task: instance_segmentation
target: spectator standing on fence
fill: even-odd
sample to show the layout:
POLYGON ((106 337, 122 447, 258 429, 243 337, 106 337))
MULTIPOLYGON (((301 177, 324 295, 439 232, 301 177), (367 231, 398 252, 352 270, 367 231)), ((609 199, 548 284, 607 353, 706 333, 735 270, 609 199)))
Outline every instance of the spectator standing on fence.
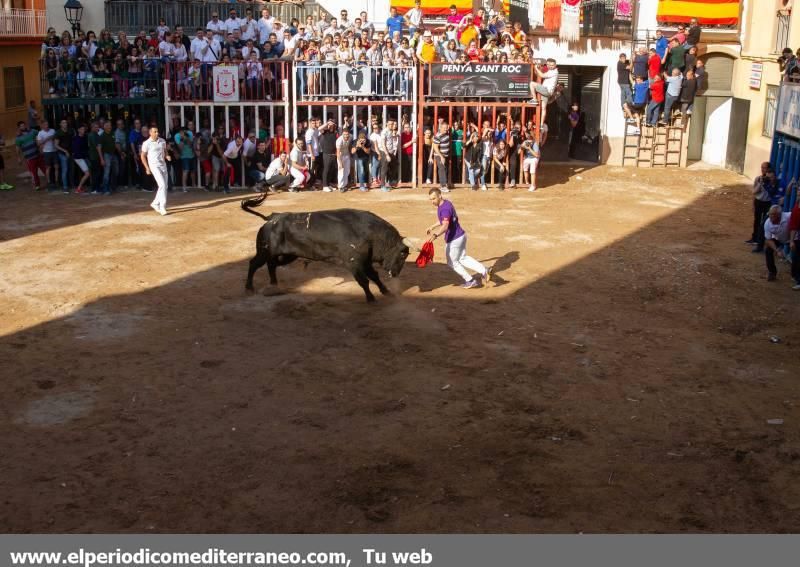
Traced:
POLYGON ((166 141, 158 136, 159 132, 157 127, 151 126, 149 129, 149 138, 142 145, 141 153, 140 157, 147 175, 152 175, 155 179, 157 187, 157 191, 154 199, 151 204, 151 207, 162 216, 167 214, 166 208, 167 194, 167 162, 169 158, 167 154, 166 141))
POLYGON ((402 125, 402 130, 400 135, 401 153, 401 182, 412 182, 412 167, 415 166, 413 157, 414 147, 416 141, 416 137, 409 122, 404 121, 402 125))
POLYGON ((359 189, 363 192, 368 191, 369 175, 369 167, 371 156, 371 144, 364 129, 359 129, 354 149, 355 149, 353 156, 355 160, 357 181, 359 184, 359 189))
POLYGON ((649 52, 650 53, 648 61, 648 78, 651 79, 656 76, 660 76, 661 72, 662 64, 661 59, 654 48, 651 48, 649 52))
POLYGON ((680 99, 680 111, 682 116, 691 116, 693 111, 693 105, 697 90, 697 80, 694 71, 690 70, 686 70, 686 76, 682 84, 680 99))
POLYGON ((386 28, 390 38, 395 31, 402 33, 402 29, 404 21, 403 17, 399 15, 396 8, 392 6, 390 9, 390 13, 389 17, 386 22, 386 28))
POLYGON ((666 66, 667 76, 671 76, 674 69, 677 69, 682 73, 685 66, 685 59, 686 49, 679 43, 677 39, 673 38, 664 60, 663 62, 666 66))
POLYGON ((449 193, 448 182, 448 175, 450 151, 450 140, 449 127, 446 122, 442 122, 439 126, 438 131, 433 137, 432 152, 431 158, 435 163, 439 186, 441 192, 445 193, 449 193))
POLYGON ((662 30, 656 30, 655 45, 655 49, 658 56, 663 61, 668 49, 669 43, 666 37, 664 37, 662 30))
POLYGON ((647 106, 646 115, 646 121, 648 125, 656 127, 660 119, 665 99, 665 83, 661 79, 660 75, 657 74, 651 78, 649 87, 650 91, 650 101, 647 106))
POLYGON ((335 141, 335 145, 337 165, 337 174, 338 188, 340 192, 346 192, 348 188, 349 178, 352 167, 351 157, 355 150, 352 143, 351 134, 349 129, 345 129, 340 137, 335 141))
POLYGON ((671 76, 666 76, 666 94, 664 108, 664 120, 667 125, 671 125, 672 121, 672 108, 679 99, 683 82, 683 77, 680 70, 677 68, 673 68, 671 76))
POLYGON ((783 258, 785 255, 785 246, 790 244, 790 235, 789 224, 791 216, 791 212, 782 212, 782 207, 776 204, 771 206, 768 212, 767 218, 764 223, 765 247, 765 254, 766 264, 768 272, 767 277, 768 282, 777 280, 777 267, 775 261, 775 256, 783 258))
POLYGON ((648 77, 648 63, 649 59, 646 48, 642 46, 638 48, 636 53, 634 56, 632 64, 634 76, 639 76, 648 77))
POLYGON ((538 65, 534 65, 533 68, 537 76, 542 79, 542 83, 531 82, 532 95, 538 93, 541 97, 541 117, 539 125, 545 123, 547 108, 550 99, 555 93, 558 80, 558 72, 556 62, 553 58, 548 58, 546 62, 546 67, 543 71, 538 65))
POLYGON ((632 96, 632 92, 630 78, 630 72, 631 66, 625 53, 620 53, 617 65, 617 80, 620 91, 620 105, 624 106, 626 102, 630 100, 632 96))
POLYGON ((391 118, 387 122, 386 127, 381 134, 380 142, 381 160, 381 169, 382 191, 386 192, 390 191, 393 186, 397 184, 399 169, 399 154, 400 138, 398 130, 397 121, 391 118))
MULTIPOLYGON (((637 76, 635 80, 632 104, 626 104, 624 109, 627 120, 636 124, 636 129, 634 133, 638 134, 641 127, 641 115, 645 110, 649 100, 649 85, 645 82, 645 78, 641 76, 637 76)), ((542 140, 541 144, 545 143, 542 140)))
POLYGON ((322 170, 322 184, 324 192, 332 192, 331 183, 336 184, 334 180, 337 172, 336 127, 334 120, 330 117, 324 126, 320 128, 319 141, 320 152, 323 161, 322 170))

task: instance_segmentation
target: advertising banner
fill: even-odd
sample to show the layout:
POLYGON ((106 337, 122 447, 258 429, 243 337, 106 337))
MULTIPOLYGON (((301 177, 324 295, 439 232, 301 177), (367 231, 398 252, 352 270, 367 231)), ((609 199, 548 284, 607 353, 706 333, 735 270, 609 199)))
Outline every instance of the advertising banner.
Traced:
POLYGON ((231 65, 217 65, 213 67, 213 93, 215 102, 239 102, 239 90, 238 67, 231 65))
POLYGON ((800 84, 795 85, 784 83, 780 90, 780 97, 778 103, 778 109, 775 124, 776 131, 796 138, 800 138, 800 84))
POLYGON ((431 84, 430 95, 436 97, 476 97, 529 98, 531 94, 530 87, 531 65, 511 63, 507 64, 483 63, 465 65, 453 64, 433 64, 431 71, 431 84))

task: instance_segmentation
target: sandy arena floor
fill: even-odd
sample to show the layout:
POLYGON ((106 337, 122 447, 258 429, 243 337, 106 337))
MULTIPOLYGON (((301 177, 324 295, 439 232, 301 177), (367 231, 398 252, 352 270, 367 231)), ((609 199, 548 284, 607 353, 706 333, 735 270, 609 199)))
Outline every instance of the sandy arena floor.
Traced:
MULTIPOLYGON (((147 207, 151 195, 134 192, 108 197, 35 194, 24 186, 0 196, 0 368, 3 392, 0 403, 0 530, 12 532, 800 532, 800 419, 798 299, 783 263, 777 283, 766 283, 763 258, 749 253, 750 202, 746 179, 723 171, 636 170, 605 167, 576 171, 551 165, 542 175, 540 192, 450 193, 467 231, 472 255, 496 267, 495 287, 463 291, 456 275, 440 263, 422 270, 410 263, 392 285, 398 296, 368 306, 351 276, 333 265, 297 263, 278 272, 286 293, 245 295, 243 284, 260 220, 239 210, 240 195, 170 194, 171 215, 162 219, 147 207)), ((382 194, 286 194, 270 197, 261 210, 305 211, 344 206, 373 210, 410 236, 420 236, 436 215, 421 189, 382 194)), ((257 286, 266 287, 266 271, 258 272, 257 286)))

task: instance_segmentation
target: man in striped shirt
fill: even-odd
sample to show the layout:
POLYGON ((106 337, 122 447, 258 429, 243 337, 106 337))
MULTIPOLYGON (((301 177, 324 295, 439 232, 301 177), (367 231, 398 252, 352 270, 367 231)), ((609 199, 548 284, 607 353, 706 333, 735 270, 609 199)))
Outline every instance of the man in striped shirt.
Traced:
POLYGON ((450 152, 450 142, 449 125, 445 122, 439 123, 439 129, 437 133, 433 138, 432 151, 430 159, 431 164, 435 162, 437 169, 437 174, 441 193, 449 193, 448 182, 448 167, 450 152))
POLYGON ((279 124, 274 127, 274 135, 270 142, 271 156, 279 156, 281 152, 289 152, 292 148, 290 141, 284 135, 284 126, 279 124))

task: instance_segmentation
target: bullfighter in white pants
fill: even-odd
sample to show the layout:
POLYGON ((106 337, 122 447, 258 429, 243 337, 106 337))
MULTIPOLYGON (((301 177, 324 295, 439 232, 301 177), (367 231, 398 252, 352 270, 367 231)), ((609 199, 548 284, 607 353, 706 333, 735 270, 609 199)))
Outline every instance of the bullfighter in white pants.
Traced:
POLYGON ((151 206, 157 212, 162 215, 167 215, 166 206, 167 184, 168 174, 166 161, 170 159, 167 154, 165 140, 158 137, 159 132, 157 127, 154 126, 149 129, 149 139, 144 142, 141 149, 141 160, 146 173, 153 176, 157 185, 157 192, 151 206))

